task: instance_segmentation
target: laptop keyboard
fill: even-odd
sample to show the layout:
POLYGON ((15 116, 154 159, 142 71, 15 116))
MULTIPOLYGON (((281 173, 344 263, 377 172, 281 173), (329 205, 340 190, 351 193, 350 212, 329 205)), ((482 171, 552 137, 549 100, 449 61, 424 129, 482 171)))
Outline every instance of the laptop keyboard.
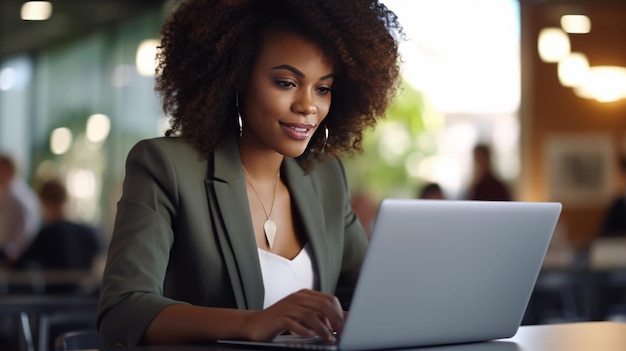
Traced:
POLYGON ((295 338, 284 341, 284 342, 288 347, 297 349, 318 350, 331 350, 336 349, 340 339, 340 334, 335 333, 335 337, 336 341, 332 343, 327 342, 327 341, 319 337, 303 337, 295 338))

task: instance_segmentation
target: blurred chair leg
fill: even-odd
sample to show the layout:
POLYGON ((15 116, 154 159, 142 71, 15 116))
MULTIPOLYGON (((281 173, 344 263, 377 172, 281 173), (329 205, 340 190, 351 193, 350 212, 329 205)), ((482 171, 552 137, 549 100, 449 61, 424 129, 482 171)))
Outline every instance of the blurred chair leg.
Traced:
POLYGON ((564 319, 569 322, 576 321, 584 320, 585 319, 582 315, 574 292, 571 288, 564 288, 561 294, 561 299, 563 315, 564 319))
POLYGON ((25 312, 21 312, 19 318, 20 316, 20 320, 19 327, 21 336, 19 341, 21 349, 25 351, 35 351, 32 331, 30 321, 29 315, 25 312))

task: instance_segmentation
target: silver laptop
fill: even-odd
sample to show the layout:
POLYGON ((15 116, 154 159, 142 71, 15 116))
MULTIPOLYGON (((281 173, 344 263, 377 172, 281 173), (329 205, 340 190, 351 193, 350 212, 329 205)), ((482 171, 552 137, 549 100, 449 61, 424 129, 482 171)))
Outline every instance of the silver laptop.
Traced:
POLYGON ((317 345, 315 340, 282 336, 269 343, 238 341, 239 345, 317 349, 324 350, 367 350, 446 345, 494 340, 513 336, 519 328, 561 211, 560 203, 463 201, 442 200, 386 199, 380 204, 369 246, 342 335, 337 345, 317 345))

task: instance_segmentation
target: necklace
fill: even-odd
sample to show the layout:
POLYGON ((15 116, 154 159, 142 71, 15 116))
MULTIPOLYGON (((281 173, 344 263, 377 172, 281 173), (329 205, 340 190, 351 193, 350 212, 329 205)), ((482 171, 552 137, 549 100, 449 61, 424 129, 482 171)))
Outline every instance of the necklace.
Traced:
POLYGON ((251 177, 245 168, 242 163, 242 168, 244 172, 247 177, 246 178, 251 186, 256 196, 259 201, 266 216, 266 219, 263 226, 266 239, 270 248, 272 248, 277 228, 276 223, 270 218, 273 208, 277 190, 277 183, 279 178, 280 172, 276 177, 274 184, 274 194, 269 211, 267 211, 265 206, 255 186, 252 182, 251 177))

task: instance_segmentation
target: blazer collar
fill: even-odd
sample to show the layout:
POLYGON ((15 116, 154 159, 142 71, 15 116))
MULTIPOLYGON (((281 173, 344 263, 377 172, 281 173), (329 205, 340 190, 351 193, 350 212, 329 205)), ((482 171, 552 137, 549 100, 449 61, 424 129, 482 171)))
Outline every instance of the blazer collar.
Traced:
MULTIPOLYGON (((213 185, 217 210, 212 212, 214 224, 222 222, 226 233, 218 231, 218 236, 223 247, 230 247, 233 256, 226 258, 227 267, 236 295, 239 287, 243 292, 243 296, 236 296, 239 307, 259 310, 263 308, 264 290, 261 270, 251 222, 244 174, 242 169, 236 138, 226 138, 216 149, 214 153, 212 179, 206 180, 213 185)), ((325 234, 325 226, 323 212, 310 175, 302 169, 294 158, 285 158, 281 170, 292 197, 295 209, 300 219, 307 239, 311 244, 313 252, 313 261, 316 266, 320 290, 329 292, 332 282, 328 281, 327 253, 329 244, 325 234)), ((207 176, 211 179, 211 173, 207 176)))
POLYGON ((311 245, 313 253, 313 263, 317 269, 316 272, 320 290, 329 293, 332 285, 328 274, 329 270, 328 263, 329 242, 326 235, 326 230, 325 219, 321 201, 318 195, 315 184, 311 175, 302 169, 295 159, 291 158, 285 158, 281 172, 284 172, 287 185, 290 190, 291 198, 302 225, 307 240, 311 245))

